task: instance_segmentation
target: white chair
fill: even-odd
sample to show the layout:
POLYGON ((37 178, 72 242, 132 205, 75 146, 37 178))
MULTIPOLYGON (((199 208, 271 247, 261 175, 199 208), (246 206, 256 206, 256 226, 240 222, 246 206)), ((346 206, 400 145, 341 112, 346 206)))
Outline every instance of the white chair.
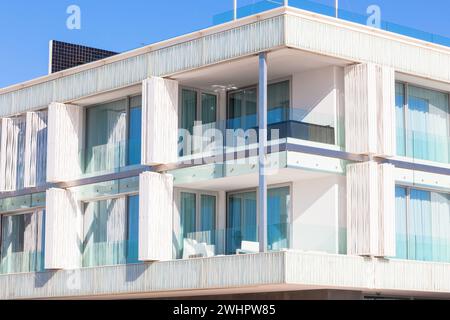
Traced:
POLYGON ((246 241, 242 241, 241 244, 241 248, 236 250, 236 254, 244 254, 259 253, 259 242, 246 241))
POLYGON ((213 245, 209 245, 206 243, 199 243, 195 240, 187 238, 184 238, 183 243, 183 259, 197 258, 202 257, 211 257, 215 256, 215 246, 213 245))

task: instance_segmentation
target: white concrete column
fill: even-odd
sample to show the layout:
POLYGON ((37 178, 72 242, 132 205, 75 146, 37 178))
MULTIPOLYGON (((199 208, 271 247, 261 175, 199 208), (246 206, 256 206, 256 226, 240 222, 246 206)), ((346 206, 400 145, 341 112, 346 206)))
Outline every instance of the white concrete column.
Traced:
POLYGON ((351 255, 374 256, 395 256, 395 186, 394 167, 390 164, 378 164, 375 162, 348 164, 347 170, 347 253, 351 255))
POLYGON ((69 181, 77 178, 83 173, 82 162, 82 157, 84 142, 83 127, 84 129, 84 111, 83 107, 58 103, 52 103, 49 107, 48 116, 47 167, 47 181, 52 183, 69 181))
POLYGON ((395 103, 395 71, 391 68, 370 63, 349 66, 345 70, 345 123, 346 151, 361 154, 369 154, 381 156, 394 156, 396 152, 395 103))
POLYGON ((45 269, 76 269, 82 267, 83 224, 81 203, 77 201, 71 192, 63 189, 49 189, 46 193, 45 233, 45 269))
POLYGON ((267 53, 264 52, 259 55, 259 94, 258 107, 259 129, 259 189, 258 187, 259 195, 258 200, 259 214, 258 237, 260 252, 264 252, 267 251, 267 188, 266 165, 266 151, 265 149, 267 145, 267 102, 268 97, 267 90, 267 84, 268 80, 267 75, 267 53))
POLYGON ((171 80, 156 77, 152 77, 143 81, 142 130, 142 165, 151 165, 168 164, 176 162, 178 157, 178 82, 171 80))
POLYGON ((172 260, 173 229, 173 205, 174 201, 173 192, 173 177, 169 175, 150 172, 145 172, 140 175, 139 188, 139 261, 157 261, 172 260))

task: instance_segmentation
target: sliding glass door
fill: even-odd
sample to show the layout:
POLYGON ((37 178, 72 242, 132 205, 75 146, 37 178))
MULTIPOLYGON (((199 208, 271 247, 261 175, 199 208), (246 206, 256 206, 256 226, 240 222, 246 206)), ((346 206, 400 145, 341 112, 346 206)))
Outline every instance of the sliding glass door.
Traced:
POLYGON ((217 95, 209 93, 203 92, 199 90, 182 88, 181 91, 181 104, 180 113, 179 128, 185 130, 180 137, 180 141, 182 148, 180 151, 180 156, 193 154, 199 152, 203 149, 203 146, 197 146, 193 145, 194 139, 192 139, 194 132, 194 126, 198 126, 197 122, 201 123, 201 126, 195 130, 196 134, 203 134, 209 129, 216 127, 217 117, 217 95))
POLYGON ((199 248, 205 249, 208 245, 211 254, 217 254, 222 251, 222 246, 221 241, 217 238, 221 235, 216 231, 216 217, 217 199, 216 195, 198 191, 183 191, 179 193, 180 232, 180 240, 179 247, 181 251, 185 249, 189 251, 189 254, 178 253, 179 256, 195 255, 197 249, 198 254, 206 255, 206 251, 199 248), (185 248, 186 244, 190 248, 185 248))
POLYGON ((449 194, 445 194, 423 190, 403 187, 396 187, 396 221, 397 243, 397 258, 426 261, 450 262, 450 198, 449 194))
MULTIPOLYGON (((243 241, 258 242, 257 194, 255 190, 250 192, 234 193, 229 194, 228 198, 227 215, 227 254, 233 254, 240 248, 243 241)), ((290 192, 289 187, 282 187, 278 188, 270 188, 268 191, 267 229, 268 235, 268 250, 278 250, 289 247, 289 236, 290 192)))
POLYGON ((432 90, 418 87, 412 85, 396 83, 397 151, 397 155, 444 163, 449 163, 450 142, 449 133, 450 128, 449 119, 449 98, 447 93, 432 90))
POLYGON ((137 252, 138 239, 139 201, 138 196, 126 196, 111 199, 88 202, 85 205, 84 220, 83 265, 85 267, 108 265, 114 265, 130 263, 136 263, 138 259, 138 250, 137 252))
POLYGON ((103 172, 115 171, 128 165, 138 165, 141 161, 141 96, 137 96, 96 106, 86 108, 86 145, 84 157, 86 173, 103 172))
POLYGON ((44 240, 44 210, 38 210, 31 213, 1 216, 1 242, 0 251, 1 255, 0 268, 0 273, 13 273, 34 272, 43 270, 44 266, 43 254, 44 240))

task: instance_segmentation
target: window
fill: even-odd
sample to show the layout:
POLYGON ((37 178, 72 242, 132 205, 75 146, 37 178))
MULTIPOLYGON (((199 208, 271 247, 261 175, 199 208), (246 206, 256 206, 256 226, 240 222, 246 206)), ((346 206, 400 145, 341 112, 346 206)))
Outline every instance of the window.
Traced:
POLYGON ((83 266, 86 267, 108 265, 114 265, 138 262, 138 232, 139 210, 139 200, 138 196, 126 196, 116 198, 85 203, 84 220, 83 266))
MULTIPOLYGON (((256 190, 251 192, 233 193, 228 196, 228 200, 227 223, 228 227, 227 232, 227 252, 231 254, 235 253, 241 246, 242 241, 258 242, 257 199, 256 190)), ((269 250, 278 250, 289 247, 288 236, 289 226, 288 228, 290 208, 290 191, 289 187, 282 187, 280 188, 270 188, 268 191, 267 223, 268 227, 268 246, 269 250)))
POLYGON ((414 86, 413 85, 396 83, 396 92, 397 154, 401 156, 405 156, 419 159, 445 163, 449 163, 449 103, 448 94, 414 86))
MULTIPOLYGON (((203 192, 189 191, 180 191, 179 196, 180 222, 180 230, 181 240, 180 248, 183 249, 186 241, 190 241, 190 244, 197 243, 205 243, 209 245, 215 245, 214 251, 219 252, 220 248, 219 234, 216 229, 217 195, 203 192)), ((181 251, 179 255, 181 256, 181 251)))
POLYGON ((128 165, 140 164, 141 142, 141 96, 138 96, 87 108, 86 113, 86 146, 84 158, 85 160, 85 172, 88 173, 117 170, 128 165))
POLYGON ((196 122, 201 122, 201 134, 207 130, 216 127, 217 117, 217 95, 200 91, 200 90, 182 88, 181 91, 181 103, 179 125, 180 130, 185 128, 186 132, 182 132, 182 136, 180 137, 182 144, 182 150, 180 150, 180 156, 193 154, 198 152, 201 150, 194 150, 193 140, 191 136, 194 134, 194 126, 196 126, 196 122))
POLYGON ((449 194, 445 194, 423 190, 403 187, 396 187, 396 238, 397 258, 404 259, 427 261, 450 262, 450 198, 449 194))
POLYGON ((1 245, 0 249, 1 253, 0 273, 11 273, 34 272, 44 270, 43 250, 44 246, 44 210, 36 210, 35 212, 12 215, 5 215, 1 216, 1 245))

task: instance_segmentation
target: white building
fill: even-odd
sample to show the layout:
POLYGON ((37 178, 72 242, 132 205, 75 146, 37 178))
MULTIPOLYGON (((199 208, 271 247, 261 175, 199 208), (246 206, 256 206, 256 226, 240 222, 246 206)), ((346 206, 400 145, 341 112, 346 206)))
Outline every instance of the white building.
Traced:
POLYGON ((450 48, 290 7, 281 7, 13 86, 0 89, 0 196, 1 236, 0 299, 69 298, 159 298, 205 296, 227 297, 326 298, 421 297, 450 298, 450 151, 449 136, 450 48), (266 95, 269 136, 265 176, 259 172, 257 136, 266 95))

